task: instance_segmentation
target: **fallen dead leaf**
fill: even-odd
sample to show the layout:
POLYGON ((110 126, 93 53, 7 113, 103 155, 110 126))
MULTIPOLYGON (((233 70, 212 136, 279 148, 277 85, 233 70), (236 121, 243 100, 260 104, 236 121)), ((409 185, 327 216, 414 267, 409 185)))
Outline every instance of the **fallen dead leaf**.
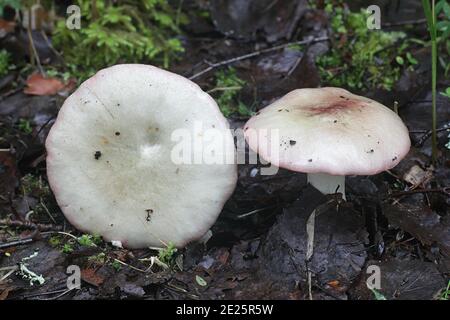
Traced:
POLYGON ((24 90, 24 93, 31 95, 41 95, 39 96, 48 95, 53 95, 62 90, 67 86, 58 79, 54 78, 44 78, 41 74, 35 73, 28 78, 26 82, 27 86, 24 90))
POLYGON ((15 25, 16 25, 14 21, 9 21, 2 19, 0 19, 0 38, 3 38, 7 34, 13 31, 14 31, 15 25))
POLYGON ((5 300, 6 300, 9 294, 9 292, 13 289, 9 287, 7 287, 3 289, 0 293, 0 301, 5 300))
POLYGON ((412 235, 422 243, 428 245, 437 244, 444 256, 450 257, 450 219, 439 215, 428 207, 419 207, 406 204, 399 204, 395 205, 387 204, 383 204, 382 209, 390 224, 394 226, 398 227, 412 235))
POLYGON ((0 194, 8 197, 13 195, 15 189, 18 185, 18 171, 16 165, 16 161, 13 155, 8 152, 0 151, 0 182, 1 180, 0 189, 0 194))
POLYGON ((411 167, 409 171, 404 174, 403 179, 407 182, 414 186, 417 186, 428 181, 432 178, 432 171, 428 171, 423 170, 420 166, 416 165, 415 165, 411 167))
POLYGON ((229 258, 230 254, 230 252, 228 250, 224 248, 225 249, 221 250, 218 256, 217 261, 219 261, 221 265, 222 266, 226 264, 229 258))
POLYGON ((95 269, 87 268, 89 269, 83 269, 81 272, 81 279, 86 282, 97 287, 101 285, 105 280, 101 275, 97 274, 95 269))
POLYGON ((340 284, 341 283, 337 280, 333 280, 327 283, 330 287, 337 289, 338 287, 339 289, 340 284))

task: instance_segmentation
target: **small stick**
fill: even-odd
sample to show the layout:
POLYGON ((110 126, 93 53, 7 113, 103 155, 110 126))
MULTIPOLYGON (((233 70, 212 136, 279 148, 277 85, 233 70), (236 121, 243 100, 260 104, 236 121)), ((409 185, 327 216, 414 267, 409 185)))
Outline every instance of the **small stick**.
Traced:
POLYGON ((210 63, 207 68, 189 77, 190 81, 191 80, 195 79, 205 74, 218 67, 230 64, 257 56, 262 55, 260 54, 271 52, 285 48, 292 45, 297 45, 308 44, 325 41, 329 40, 329 38, 325 36, 323 37, 315 38, 306 40, 291 42, 269 48, 264 49, 256 51, 240 56, 229 59, 216 63, 210 63))
MULTIPOLYGON (((72 291, 76 289, 74 288, 70 288, 72 289, 67 289, 65 290, 60 294, 54 297, 46 299, 42 299, 44 300, 48 300, 46 301, 52 300, 56 300, 67 294, 72 291)), ((52 292, 55 293, 57 292, 52 292)))
POLYGON ((132 269, 133 270, 143 273, 148 273, 151 271, 149 270, 144 270, 133 266, 122 261, 118 259, 114 258, 114 262, 115 261, 119 263, 132 269))
POLYGON ((398 101, 394 101, 394 107, 393 105, 394 111, 398 116, 398 101))
MULTIPOLYGON (((432 130, 426 130, 425 133, 419 140, 416 144, 416 146, 420 147, 424 144, 426 140, 432 136, 432 130)), ((443 131, 450 130, 450 122, 445 124, 440 128, 436 129, 436 133, 442 132, 443 131)))
POLYGON ((43 207, 48 215, 52 221, 52 222, 56 224, 57 223, 55 219, 52 215, 47 207, 41 199, 40 203, 43 207))
POLYGON ((53 116, 49 118, 39 129, 36 133, 34 137, 34 139, 36 139, 42 131, 51 121, 55 119, 55 116, 53 116))
POLYGON ((12 241, 4 243, 0 243, 0 249, 4 249, 10 247, 16 246, 23 245, 33 242, 35 240, 32 238, 27 238, 19 240, 13 241, 12 241))
POLYGON ((46 231, 54 229, 58 229, 60 227, 49 224, 36 224, 28 221, 24 221, 5 219, 0 219, 0 225, 3 225, 17 227, 24 227, 28 228, 37 229, 41 231, 46 231))
POLYGON ((47 36, 44 30, 41 30, 41 34, 43 37, 47 45, 54 54, 64 63, 64 60, 62 56, 53 46, 47 36))
POLYGON ((383 24, 382 27, 390 27, 408 25, 414 25, 423 24, 427 22, 427 21, 424 17, 423 19, 411 20, 407 20, 398 22, 386 23, 383 24))
POLYGON ((257 209, 251 211, 246 213, 241 214, 236 217, 237 219, 241 219, 254 214, 271 208, 275 208, 275 206, 268 206, 268 207, 257 209))
MULTIPOLYGON (((48 292, 36 293, 37 294, 26 295, 22 297, 24 298, 31 298, 41 296, 57 294, 63 292, 63 293, 69 290, 67 289, 59 289, 61 290, 57 290, 48 292)), ((74 289, 69 289, 72 290, 74 289)))
POLYGON ((18 270, 18 265, 14 265, 14 266, 0 268, 0 272, 7 271, 6 274, 2 275, 0 278, 0 284, 5 280, 12 274, 18 270))
POLYGON ((19 92, 23 90, 24 86, 23 85, 19 85, 19 86, 13 89, 12 89, 5 93, 0 96, 0 101, 2 101, 6 98, 19 92))
POLYGON ((38 68, 41 75, 45 77, 45 73, 42 67, 39 56, 35 47, 34 42, 33 40, 30 26, 28 25, 27 29, 27 33, 30 44, 32 50, 31 50, 36 62, 38 68))
POLYGON ((218 91, 225 91, 238 90, 242 89, 242 86, 232 86, 228 87, 217 87, 212 89, 206 92, 208 93, 212 93, 218 91))
POLYGON ((417 189, 406 191, 401 191, 392 193, 387 196, 391 197, 395 197, 412 194, 419 193, 442 193, 450 196, 450 187, 442 187, 442 188, 422 189, 417 189))
POLYGON ((79 239, 75 236, 69 233, 61 231, 48 231, 46 232, 42 232, 41 235, 58 234, 68 236, 75 240, 77 240, 79 239))

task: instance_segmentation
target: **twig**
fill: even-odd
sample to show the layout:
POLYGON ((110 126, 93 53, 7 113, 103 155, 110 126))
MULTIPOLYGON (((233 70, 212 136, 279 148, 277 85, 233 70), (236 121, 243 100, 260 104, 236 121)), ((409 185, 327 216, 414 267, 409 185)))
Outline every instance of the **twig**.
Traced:
POLYGON ((6 98, 19 92, 23 90, 24 86, 25 85, 20 85, 13 89, 12 89, 5 93, 0 96, 0 101, 2 101, 6 98))
POLYGON ((7 271, 7 273, 0 278, 0 283, 1 283, 8 278, 8 277, 19 269, 18 265, 14 265, 14 266, 0 268, 0 272, 5 271, 7 271))
POLYGON ((36 133, 33 139, 36 139, 42 131, 51 121, 55 119, 55 116, 53 116, 49 118, 39 129, 36 133))
POLYGON ((45 76, 45 73, 42 67, 39 56, 35 47, 34 42, 32 36, 31 30, 29 24, 27 28, 27 33, 30 44, 31 50, 32 48, 32 53, 34 57, 39 71, 42 76, 45 76))
POLYGON ((149 270, 145 270, 135 267, 120 260, 115 258, 114 261, 115 261, 134 270, 142 273, 148 273, 151 271, 149 270))
POLYGON ((256 209, 246 213, 238 215, 236 218, 239 219, 241 219, 254 214, 271 208, 275 208, 275 206, 267 206, 269 207, 259 208, 261 209, 256 209))
POLYGON ((28 221, 22 221, 6 219, 0 220, 0 225, 4 225, 16 227, 21 227, 28 228, 33 230, 32 234, 26 238, 0 243, 0 249, 4 249, 10 247, 27 244, 32 242, 44 234, 39 232, 51 229, 59 228, 59 226, 50 225, 42 224, 36 224, 32 222, 28 221))
POLYGON ((49 231, 45 232, 42 232, 41 235, 46 236, 44 235, 54 234, 58 234, 68 236, 75 240, 77 240, 79 239, 75 236, 69 233, 61 231, 49 231))
POLYGON ((5 225, 15 227, 23 227, 28 228, 37 229, 40 231, 47 231, 56 229, 60 228, 57 226, 49 224, 36 224, 32 222, 28 221, 24 221, 5 219, 0 219, 0 225, 5 225))
MULTIPOLYGON (((72 291, 76 289, 74 288, 70 288, 72 289, 67 289, 65 290, 60 294, 54 297, 47 299, 42 299, 45 300, 56 300, 67 294, 72 291)), ((52 293, 56 293, 58 292, 54 292, 52 293)))
MULTIPOLYGON (((424 135, 420 138, 416 144, 417 147, 421 147, 425 142, 428 139, 432 136, 432 130, 427 130, 424 135)), ((436 129, 436 133, 448 130, 450 129, 450 122, 449 122, 445 124, 440 128, 436 129)))
POLYGON ((51 214, 49 210, 42 200, 41 199, 40 203, 43 207, 48 215, 52 221, 52 222, 56 224, 57 223, 55 219, 51 214))
POLYGON ((424 24, 428 21, 424 18, 422 19, 410 20, 406 20, 398 22, 386 23, 382 24, 382 27, 386 27, 386 28, 390 27, 408 25, 413 25, 424 24))
POLYGON ((306 55, 304 54, 302 55, 296 59, 296 62, 294 64, 289 70, 287 74, 288 77, 291 76, 294 71, 303 59, 303 57, 306 55))
POLYGON ((305 262, 307 270, 307 274, 308 290, 309 300, 313 300, 312 293, 312 274, 309 265, 311 261, 314 251, 314 246, 315 224, 315 218, 324 212, 326 212, 336 201, 334 197, 326 202, 316 207, 312 212, 308 218, 306 223, 307 243, 307 251, 305 257, 305 262))
POLYGON ((257 56, 262 55, 260 54, 276 51, 285 48, 292 45, 297 45, 310 44, 330 40, 327 36, 316 38, 306 40, 291 42, 269 48, 264 49, 256 51, 240 56, 225 60, 220 62, 208 64, 210 66, 188 78, 191 80, 195 79, 211 71, 216 68, 226 65, 232 64, 236 62, 251 58, 257 56))
POLYGON ((52 45, 45 32, 46 31, 41 30, 41 34, 43 37, 47 45, 54 54, 64 63, 64 60, 62 56, 52 45))
MULTIPOLYGON (((50 295, 68 291, 68 289, 58 289, 60 290, 56 290, 48 292, 44 292, 33 294, 23 296, 23 298, 31 298, 39 296, 50 295)), ((69 289, 72 290, 74 289, 69 289)))
POLYGON ((225 91, 234 90, 238 90, 242 89, 242 86, 232 86, 228 87, 217 87, 212 89, 206 92, 208 93, 212 93, 218 91, 225 91))
POLYGON ((18 246, 20 245, 24 245, 30 243, 34 241, 34 237, 30 237, 23 239, 19 240, 11 241, 4 243, 0 243, 0 249, 4 249, 10 247, 18 246))
POLYGON ((395 192, 388 195, 390 197, 395 197, 412 194, 419 193, 442 193, 450 196, 450 187, 443 187, 441 188, 421 189, 416 189, 412 190, 395 192))
POLYGON ((178 6, 176 14, 175 24, 178 28, 179 25, 181 13, 184 0, 180 0, 178 6))

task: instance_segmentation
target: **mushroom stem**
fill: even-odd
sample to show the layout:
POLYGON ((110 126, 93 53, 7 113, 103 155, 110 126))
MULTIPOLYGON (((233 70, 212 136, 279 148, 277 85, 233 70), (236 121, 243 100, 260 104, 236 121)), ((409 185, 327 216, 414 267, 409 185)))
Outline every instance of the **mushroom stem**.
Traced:
POLYGON ((318 190, 324 194, 333 194, 337 192, 342 193, 342 198, 346 201, 345 192, 345 176, 337 176, 321 173, 307 173, 307 181, 318 190))

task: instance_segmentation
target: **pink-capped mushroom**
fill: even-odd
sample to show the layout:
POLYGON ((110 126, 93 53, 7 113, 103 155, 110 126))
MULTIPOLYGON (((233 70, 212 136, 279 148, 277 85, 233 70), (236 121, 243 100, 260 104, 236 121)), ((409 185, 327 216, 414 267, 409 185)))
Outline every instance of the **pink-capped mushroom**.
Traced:
POLYGON ((177 248, 202 237, 216 220, 224 204, 234 189, 237 178, 236 164, 215 163, 199 164, 173 162, 172 151, 177 143, 171 135, 177 130, 201 135, 209 128, 215 128, 226 142, 219 146, 217 140, 208 143, 209 150, 217 149, 227 154, 235 154, 233 138, 226 121, 214 100, 194 83, 183 77, 152 66, 135 64, 124 64, 103 69, 82 84, 64 103, 46 141, 47 157, 47 171, 50 185, 61 209, 69 221, 77 228, 83 231, 103 236, 105 240, 120 243, 129 248, 159 247, 172 242, 177 248), (199 132, 197 127, 199 123, 203 124, 199 132))
POLYGON ((295 171, 307 173, 308 182, 324 194, 341 193, 345 200, 345 175, 373 175, 396 166, 410 149, 410 140, 408 130, 398 115, 383 105, 373 100, 353 94, 341 88, 325 87, 326 88, 300 89, 292 91, 257 113, 244 125, 244 135, 251 149, 256 152, 265 160, 277 166, 295 171), (263 129, 265 134, 258 134, 263 129), (269 134, 276 131, 276 135, 269 134))

